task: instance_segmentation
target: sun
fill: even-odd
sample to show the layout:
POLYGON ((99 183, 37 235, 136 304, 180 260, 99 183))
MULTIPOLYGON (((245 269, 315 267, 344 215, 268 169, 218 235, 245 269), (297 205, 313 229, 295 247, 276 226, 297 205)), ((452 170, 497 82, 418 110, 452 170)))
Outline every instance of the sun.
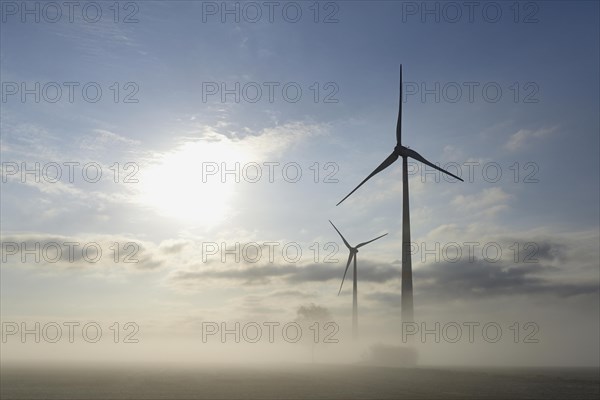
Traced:
POLYGON ((239 166, 251 158, 248 150, 244 151, 238 143, 222 136, 219 140, 198 140, 185 142, 170 152, 159 156, 144 168, 140 168, 140 190, 139 194, 141 202, 157 211, 161 215, 181 221, 193 222, 205 227, 212 227, 222 222, 233 213, 232 203, 237 188, 234 174, 223 174, 223 170, 235 170, 236 162, 239 166))

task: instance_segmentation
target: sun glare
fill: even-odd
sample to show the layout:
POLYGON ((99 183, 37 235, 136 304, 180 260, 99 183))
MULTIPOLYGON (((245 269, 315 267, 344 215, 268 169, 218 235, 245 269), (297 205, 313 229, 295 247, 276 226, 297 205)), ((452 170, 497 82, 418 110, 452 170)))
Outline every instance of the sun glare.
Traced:
POLYGON ((199 141, 187 142, 171 152, 163 155, 150 165, 140 170, 140 194, 142 202, 156 210, 161 215, 184 221, 189 221, 208 227, 219 224, 232 213, 232 201, 236 191, 235 174, 223 175, 224 170, 235 170, 236 163, 242 164, 249 158, 248 151, 242 151, 240 144, 224 138, 216 141, 199 141))

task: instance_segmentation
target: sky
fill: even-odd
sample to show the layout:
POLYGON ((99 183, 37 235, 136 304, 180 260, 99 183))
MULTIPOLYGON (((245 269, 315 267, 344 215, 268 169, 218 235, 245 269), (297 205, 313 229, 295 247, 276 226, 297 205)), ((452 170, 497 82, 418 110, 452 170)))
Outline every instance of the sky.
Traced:
POLYGON ((322 345, 322 360, 357 361, 359 354, 339 350, 350 346, 351 270, 338 297, 348 251, 327 220, 332 220, 352 245, 389 234, 361 249, 357 259, 361 352, 374 344, 403 345, 400 315, 402 168, 398 162, 368 182, 340 206, 335 205, 393 151, 399 96, 399 65, 403 66, 403 143, 466 181, 448 179, 416 162, 409 163, 409 176, 416 321, 437 332, 418 341, 423 364, 598 366, 600 262, 599 166, 599 4, 593 1, 497 2, 404 2, 382 1, 296 2, 204 2, 198 1, 76 2, 73 10, 61 3, 2 1, 0 38, 1 110, 1 306, 3 360, 107 359, 194 360, 216 357, 226 360, 289 359, 302 362, 305 353, 285 340, 233 343, 236 336, 205 335, 208 329, 277 321, 282 326, 309 315, 325 315, 340 343, 322 345), (55 347, 43 334, 40 344, 21 331, 57 322, 65 333, 65 321, 101 325, 105 336, 97 343, 61 338, 55 347), (496 343, 479 330, 471 344, 465 322, 502 327, 496 343), (113 332, 134 332, 138 344, 112 342, 113 332), (446 336, 457 323, 464 334, 456 344, 446 336), (64 355, 63 346, 77 346, 78 354, 64 355))

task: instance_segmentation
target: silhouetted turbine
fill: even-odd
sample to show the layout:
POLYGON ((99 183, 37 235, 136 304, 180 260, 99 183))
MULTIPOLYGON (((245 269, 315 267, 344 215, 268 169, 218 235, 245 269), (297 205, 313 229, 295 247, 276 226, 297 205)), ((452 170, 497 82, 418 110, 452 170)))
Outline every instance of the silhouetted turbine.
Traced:
POLYGON ((361 243, 354 247, 349 244, 334 224, 329 220, 331 224, 340 236, 346 246, 349 250, 349 256, 342 280, 338 294, 338 297, 341 292, 347 271, 352 260, 354 260, 353 279, 353 335, 354 339, 358 339, 358 325, 357 302, 357 257, 358 249, 363 246, 372 242, 382 237, 387 235, 387 233, 377 237, 369 241, 361 243))
POLYGON ((400 157, 402 157, 403 173, 402 177, 403 185, 403 207, 402 252, 402 285, 401 300, 402 322, 413 322, 414 316, 412 278, 412 266, 410 250, 410 227, 409 196, 407 162, 409 157, 425 164, 457 179, 463 181, 461 178, 441 168, 427 160, 415 151, 402 145, 401 140, 402 104, 402 65, 400 65, 400 96, 396 135, 397 143, 392 153, 369 175, 353 190, 336 205, 338 205, 351 195, 368 180, 394 163, 400 157))

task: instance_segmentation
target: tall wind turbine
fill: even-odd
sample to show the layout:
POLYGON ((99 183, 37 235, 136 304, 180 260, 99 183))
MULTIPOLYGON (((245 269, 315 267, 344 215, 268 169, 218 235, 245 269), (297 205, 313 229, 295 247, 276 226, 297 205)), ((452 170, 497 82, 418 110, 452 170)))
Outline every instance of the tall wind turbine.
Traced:
POLYGON ((350 263, 354 260, 353 272, 353 335, 354 339, 358 339, 358 322, 357 299, 357 257, 358 249, 363 246, 381 238, 382 237, 387 235, 387 233, 377 237, 369 241, 361 243, 354 247, 351 246, 343 236, 334 224, 329 220, 331 224, 340 236, 345 244, 349 250, 349 256, 340 287, 338 294, 338 297, 341 292, 345 277, 349 267, 350 263))
POLYGON ((414 318, 412 276, 412 266, 410 250, 410 224, 409 201, 408 173, 407 168, 408 157, 414 159, 461 181, 464 181, 459 177, 439 167, 427 160, 417 152, 409 148, 402 145, 401 136, 402 106, 402 65, 400 65, 400 93, 399 108, 396 132, 397 143, 392 153, 369 175, 353 190, 336 205, 340 204, 360 187, 368 180, 394 163, 400 157, 402 157, 403 175, 402 173, 403 189, 403 208, 402 241, 402 270, 401 275, 402 281, 401 302, 402 322, 412 322, 414 318))

